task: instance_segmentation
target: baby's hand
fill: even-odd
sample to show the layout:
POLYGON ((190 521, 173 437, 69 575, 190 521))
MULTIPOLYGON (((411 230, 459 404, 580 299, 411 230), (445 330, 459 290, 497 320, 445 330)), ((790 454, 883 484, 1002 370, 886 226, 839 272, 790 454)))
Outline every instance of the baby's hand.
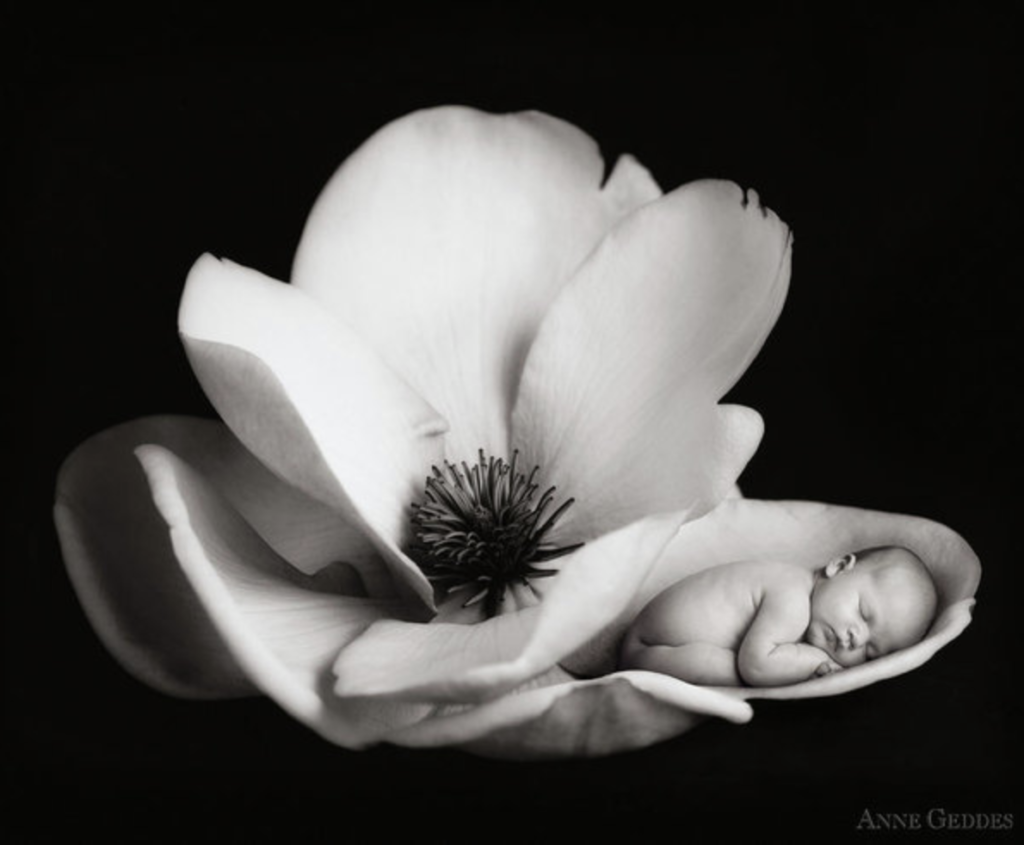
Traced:
POLYGON ((843 667, 830 658, 819 664, 819 665, 816 669, 813 677, 822 677, 833 673, 842 669, 843 667))

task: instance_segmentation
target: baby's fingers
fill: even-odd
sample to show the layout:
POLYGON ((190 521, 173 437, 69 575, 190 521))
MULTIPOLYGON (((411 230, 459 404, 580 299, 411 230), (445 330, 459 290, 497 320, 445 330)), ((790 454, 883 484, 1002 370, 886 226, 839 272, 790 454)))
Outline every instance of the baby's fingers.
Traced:
POLYGON ((828 675, 840 670, 842 667, 833 660, 829 659, 819 664, 814 674, 815 677, 820 677, 828 675))

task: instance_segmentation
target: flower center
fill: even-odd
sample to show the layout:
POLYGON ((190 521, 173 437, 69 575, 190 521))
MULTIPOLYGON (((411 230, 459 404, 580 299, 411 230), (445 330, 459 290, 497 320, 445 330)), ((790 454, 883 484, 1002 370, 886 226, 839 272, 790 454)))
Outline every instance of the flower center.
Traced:
POLYGON ((435 466, 425 483, 424 501, 413 505, 412 519, 416 540, 409 552, 427 576, 446 595, 465 590, 470 591, 463 608, 482 602, 487 617, 495 616, 508 588, 518 583, 532 587, 531 579, 554 576, 558 570, 540 568, 536 565, 569 554, 584 544, 556 547, 544 538, 575 500, 569 498, 541 523, 545 511, 554 499, 555 486, 548 489, 535 503, 537 466, 527 476, 517 469, 518 452, 514 450, 510 463, 501 458, 486 457, 482 449, 475 465, 445 463, 445 472, 435 466))

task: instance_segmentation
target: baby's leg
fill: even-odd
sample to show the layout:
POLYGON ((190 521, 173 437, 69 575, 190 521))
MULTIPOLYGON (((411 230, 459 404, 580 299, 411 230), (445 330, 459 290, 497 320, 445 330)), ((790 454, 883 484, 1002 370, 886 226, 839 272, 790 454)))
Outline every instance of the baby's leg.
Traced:
POLYGON ((693 643, 675 646, 663 645, 650 645, 633 640, 628 642, 622 652, 621 668, 646 670, 670 675, 693 684, 729 686, 741 686, 742 682, 736 668, 736 654, 734 650, 703 643, 693 643))

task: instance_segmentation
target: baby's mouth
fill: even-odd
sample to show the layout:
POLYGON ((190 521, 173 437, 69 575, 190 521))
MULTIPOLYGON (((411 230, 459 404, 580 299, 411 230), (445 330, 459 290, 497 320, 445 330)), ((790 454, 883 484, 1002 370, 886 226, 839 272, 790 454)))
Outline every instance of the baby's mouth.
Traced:
POLYGON ((841 635, 833 628, 829 626, 828 636, 831 646, 829 650, 833 657, 844 666, 855 665, 862 662, 866 659, 862 650, 862 643, 859 638, 860 634, 852 629, 848 629, 841 635))

